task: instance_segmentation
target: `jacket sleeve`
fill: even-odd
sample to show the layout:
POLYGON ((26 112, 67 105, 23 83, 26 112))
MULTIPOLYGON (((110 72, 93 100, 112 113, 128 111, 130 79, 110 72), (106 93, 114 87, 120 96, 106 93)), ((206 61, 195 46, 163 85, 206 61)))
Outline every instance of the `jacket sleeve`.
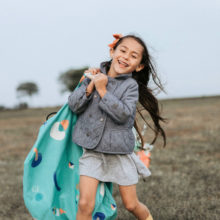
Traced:
POLYGON ((89 102, 91 100, 92 94, 89 94, 91 95, 87 97, 86 94, 86 89, 91 79, 85 78, 80 86, 80 87, 77 88, 69 95, 68 100, 68 104, 70 108, 74 113, 79 114, 83 112, 86 109, 89 102))
POLYGON ((124 93, 121 99, 119 99, 114 95, 110 92, 108 90, 99 103, 99 107, 108 114, 111 118, 117 122, 117 123, 122 124, 126 123, 130 116, 134 115, 136 110, 136 106, 139 96, 138 89, 138 85, 135 81, 135 83, 130 84, 124 93))

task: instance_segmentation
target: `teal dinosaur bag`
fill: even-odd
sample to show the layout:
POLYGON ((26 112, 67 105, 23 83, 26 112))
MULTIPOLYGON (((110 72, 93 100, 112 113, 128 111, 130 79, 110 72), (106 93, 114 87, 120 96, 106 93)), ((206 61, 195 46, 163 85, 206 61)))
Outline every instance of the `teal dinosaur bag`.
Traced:
MULTIPOLYGON (((65 104, 55 115, 47 120, 40 128, 37 140, 36 141, 24 162, 23 189, 23 197, 26 206, 33 218, 37 220, 75 220, 78 207, 79 193, 79 159, 83 153, 83 149, 72 141, 72 132, 78 116, 70 110, 68 104, 65 104)), ((95 207, 93 213, 93 220, 114 220, 117 215, 116 203, 112 195, 112 191, 113 187, 112 183, 106 183, 100 182, 97 190, 95 207)))

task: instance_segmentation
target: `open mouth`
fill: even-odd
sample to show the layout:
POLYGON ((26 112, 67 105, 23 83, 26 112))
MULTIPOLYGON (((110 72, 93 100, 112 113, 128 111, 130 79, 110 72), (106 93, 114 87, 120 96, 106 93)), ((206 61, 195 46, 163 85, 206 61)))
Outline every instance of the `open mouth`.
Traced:
POLYGON ((128 67, 129 65, 126 63, 120 60, 118 60, 119 65, 124 67, 128 67))

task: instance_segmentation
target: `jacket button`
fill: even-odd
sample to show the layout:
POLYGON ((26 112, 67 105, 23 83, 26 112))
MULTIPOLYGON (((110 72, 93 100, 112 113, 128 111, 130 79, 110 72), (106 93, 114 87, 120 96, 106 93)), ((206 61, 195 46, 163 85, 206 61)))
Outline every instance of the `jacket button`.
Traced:
POLYGON ((104 119, 102 118, 100 118, 101 123, 104 119))
POLYGON ((97 98, 97 95, 94 95, 94 98, 97 98))

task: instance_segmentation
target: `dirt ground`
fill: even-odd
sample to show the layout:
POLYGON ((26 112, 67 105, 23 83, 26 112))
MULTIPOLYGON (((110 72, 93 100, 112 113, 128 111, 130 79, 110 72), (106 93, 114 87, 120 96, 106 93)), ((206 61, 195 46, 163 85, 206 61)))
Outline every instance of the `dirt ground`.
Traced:
MULTIPOLYGON (((167 146, 163 149, 161 137, 154 145, 150 169, 153 174, 144 181, 141 179, 137 186, 137 193, 140 201, 147 205, 151 212, 155 220, 220 220, 220 155, 220 96, 215 97, 207 97, 187 99, 165 100, 161 101, 163 116, 168 119, 168 123, 163 126, 167 135, 167 146)), ((44 121, 47 114, 53 111, 57 111, 59 107, 53 108, 1 111, 0 115, 0 220, 26 220, 32 219, 28 211, 24 205, 22 193, 23 163, 28 153, 35 142, 39 128, 44 121)), ((118 220, 131 220, 135 218, 123 208, 121 200, 119 196, 118 188, 115 184, 113 194, 118 206, 118 220)), ((152 132, 148 129, 144 140, 149 143, 152 138, 152 132)), ((143 122, 140 118, 138 123, 142 124, 143 122)))

